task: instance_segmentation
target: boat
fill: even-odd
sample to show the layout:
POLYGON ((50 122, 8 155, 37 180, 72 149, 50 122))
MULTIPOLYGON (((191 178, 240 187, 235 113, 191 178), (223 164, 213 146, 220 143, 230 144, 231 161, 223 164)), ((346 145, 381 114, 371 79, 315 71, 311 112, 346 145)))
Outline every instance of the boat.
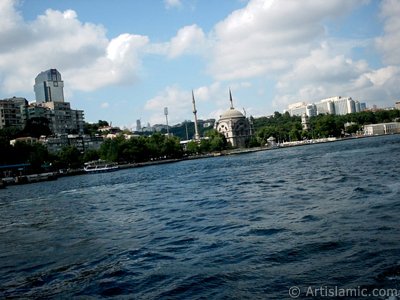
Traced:
POLYGON ((88 173, 94 173, 109 172, 118 170, 118 165, 115 163, 108 162, 103 160, 98 160, 94 161, 86 162, 84 165, 84 171, 88 173))

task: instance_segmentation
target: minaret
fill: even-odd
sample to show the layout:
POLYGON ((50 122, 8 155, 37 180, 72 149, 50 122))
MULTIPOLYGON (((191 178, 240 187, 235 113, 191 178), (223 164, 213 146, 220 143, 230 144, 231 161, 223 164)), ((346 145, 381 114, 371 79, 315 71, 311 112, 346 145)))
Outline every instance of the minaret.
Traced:
POLYGON ((233 101, 231 91, 229 87, 230 102, 231 104, 230 109, 234 110, 232 109, 234 109, 233 105, 233 101))
POLYGON ((194 117, 195 133, 195 137, 194 137, 196 141, 199 141, 200 140, 200 136, 198 131, 197 116, 197 111, 196 109, 194 96, 193 89, 192 92, 192 97, 193 111, 194 117))

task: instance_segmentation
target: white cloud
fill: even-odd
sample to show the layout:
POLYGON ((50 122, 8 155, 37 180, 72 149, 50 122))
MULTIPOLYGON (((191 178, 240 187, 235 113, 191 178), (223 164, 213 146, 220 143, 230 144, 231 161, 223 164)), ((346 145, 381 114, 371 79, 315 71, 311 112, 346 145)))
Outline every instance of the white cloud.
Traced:
POLYGON ((350 96, 355 99, 368 102, 370 104, 379 104, 383 105, 387 99, 395 99, 400 93, 400 68, 392 66, 384 67, 374 70, 369 67, 366 61, 361 60, 355 61, 350 59, 343 55, 336 53, 333 45, 323 43, 321 47, 312 51, 308 57, 301 58, 297 60, 292 69, 280 77, 276 85, 277 93, 274 99, 273 104, 274 108, 279 110, 294 102, 303 101, 311 103, 330 96, 350 96))
POLYGON ((384 35, 376 39, 376 46, 383 56, 383 59, 386 64, 393 64, 400 65, 400 17, 400 1, 396 0, 384 0, 381 5, 381 16, 384 21, 384 35))
POLYGON ((212 75, 219 80, 227 80, 256 77, 264 74, 284 71, 290 68, 295 60, 308 54, 315 46, 316 40, 324 36, 325 30, 323 23, 324 19, 331 18, 346 13, 353 7, 362 2, 358 1, 337 0, 333 1, 311 0, 305 1, 289 0, 284 2, 275 0, 251 0, 245 8, 235 11, 224 20, 216 25, 212 35, 215 40, 215 45, 212 62, 209 68, 212 75))
POLYGON ((181 56, 191 54, 204 55, 210 46, 208 41, 202 29, 198 25, 194 24, 192 25, 183 27, 179 29, 175 36, 171 38, 168 42, 162 43, 154 43, 147 45, 146 49, 146 53, 159 55, 166 56, 171 59, 175 59, 181 56))
POLYGON ((128 34, 123 34, 111 40, 107 39, 104 26, 80 22, 74 10, 67 10, 63 12, 49 9, 30 23, 23 20, 16 8, 16 1, 0 0, 0 75, 0 88, 7 93, 32 92, 34 79, 39 72, 51 68, 58 68, 67 84, 66 89, 83 90, 88 91, 113 84, 121 84, 133 82, 140 67, 140 55, 142 50, 148 42, 148 37, 128 34))
POLYGON ((185 53, 199 53, 203 52, 205 45, 206 41, 204 33, 201 28, 196 25, 190 25, 192 26, 187 26, 180 29, 175 37, 171 39, 169 46, 168 53, 168 57, 173 58, 177 57, 185 53))
POLYGON ((104 109, 110 108, 108 107, 110 106, 108 102, 104 102, 102 103, 101 103, 100 107, 104 109))
POLYGON ((181 117, 186 115, 186 119, 190 115, 191 107, 191 92, 183 90, 177 86, 167 86, 163 91, 153 98, 148 100, 145 105, 144 109, 153 113, 149 120, 151 124, 155 124, 159 123, 164 124, 166 120, 164 114, 164 107, 168 107, 169 113, 168 117, 171 124, 179 122, 185 119, 181 117))
POLYGON ((89 91, 94 90, 100 87, 116 84, 128 84, 134 82, 137 78, 136 72, 141 68, 141 62, 139 58, 141 51, 148 42, 148 38, 143 36, 128 34, 122 34, 108 42, 105 56, 99 56, 97 60, 92 64, 84 68, 77 70, 74 68, 65 71, 65 77, 69 78, 68 81, 74 88, 85 91, 89 91))
MULTIPOLYGON (((167 87, 156 96, 147 101, 144 108, 151 113, 150 121, 152 124, 159 123, 165 123, 165 117, 163 113, 164 106, 169 108, 169 119, 171 124, 180 122, 188 119, 193 120, 192 105, 192 91, 184 89, 176 85, 167 87)), ((198 87, 193 90, 199 119, 206 119, 213 118, 218 119, 221 114, 228 109, 230 105, 229 98, 229 87, 221 82, 214 82, 213 84, 198 87)), ((248 89, 251 85, 247 82, 231 84, 232 93, 235 107, 240 108, 247 105, 240 99, 236 98, 235 91, 242 89, 248 89)))
POLYGON ((182 4, 180 0, 164 0, 164 4, 167 9, 176 8, 178 8, 182 6, 182 4))

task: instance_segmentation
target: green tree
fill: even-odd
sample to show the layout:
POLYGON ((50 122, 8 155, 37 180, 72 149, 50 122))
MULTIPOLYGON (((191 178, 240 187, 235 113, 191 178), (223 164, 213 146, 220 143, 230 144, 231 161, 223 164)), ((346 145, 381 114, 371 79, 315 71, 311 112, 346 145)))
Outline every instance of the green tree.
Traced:
POLYGON ((203 146, 207 146, 209 147, 209 151, 220 151, 228 149, 228 144, 226 139, 224 135, 216 130, 215 129, 211 129, 205 133, 206 137, 208 137, 208 145, 204 145, 200 147, 202 148, 208 148, 203 146))
POLYGON ((194 141, 190 141, 187 145, 187 149, 186 150, 187 154, 192 155, 196 154, 200 152, 200 148, 198 143, 194 141))
POLYGON ((99 151, 92 149, 88 150, 86 150, 83 156, 83 162, 87 162, 97 160, 100 158, 100 154, 99 151))
POLYGON ((50 123, 48 119, 43 117, 35 117, 27 120, 26 124, 22 132, 22 135, 34 137, 38 138, 43 135, 44 136, 48 136, 52 134, 51 129, 50 131, 49 125, 50 123))
POLYGON ((83 164, 82 159, 82 155, 81 153, 76 147, 72 146, 67 146, 62 149, 58 155, 59 159, 59 166, 63 168, 69 168, 76 169, 81 168, 83 164))

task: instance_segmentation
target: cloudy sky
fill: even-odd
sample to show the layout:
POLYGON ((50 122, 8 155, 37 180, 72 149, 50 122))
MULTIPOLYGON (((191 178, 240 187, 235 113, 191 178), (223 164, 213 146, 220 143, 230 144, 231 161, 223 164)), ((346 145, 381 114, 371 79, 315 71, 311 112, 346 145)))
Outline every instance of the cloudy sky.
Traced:
POLYGON ((235 107, 241 110, 245 109, 248 115, 261 116, 285 109, 288 104, 300 101, 311 102, 327 97, 340 95, 383 107, 392 106, 400 97, 400 0, 274 0, 114 0, 0 0, 0 99, 15 96, 25 97, 31 102, 35 100, 33 89, 34 79, 39 72, 52 68, 58 69, 63 76, 65 97, 75 109, 84 109, 87 122, 94 122, 100 119, 110 121, 115 125, 134 128, 137 119, 141 119, 142 124, 166 123, 162 108, 168 107, 170 125, 193 118, 191 106, 191 91, 194 90, 199 118, 217 117, 229 107, 229 87, 232 91, 235 107))

